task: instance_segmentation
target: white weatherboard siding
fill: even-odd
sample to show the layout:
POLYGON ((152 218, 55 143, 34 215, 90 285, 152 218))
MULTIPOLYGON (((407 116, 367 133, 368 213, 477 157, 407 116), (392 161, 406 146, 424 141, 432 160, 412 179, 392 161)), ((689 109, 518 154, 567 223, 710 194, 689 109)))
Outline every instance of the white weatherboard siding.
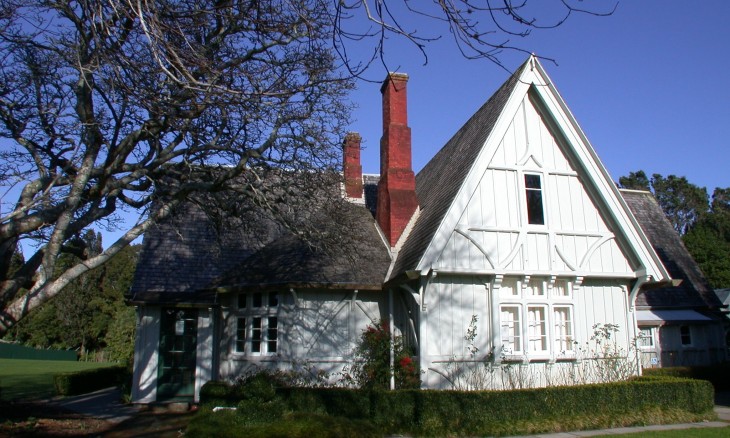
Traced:
POLYGON ((350 361, 350 356, 363 331, 376 321, 388 318, 387 296, 384 292, 329 290, 300 290, 279 293, 279 305, 267 314, 276 316, 278 320, 278 344, 276 352, 251 353, 250 351, 240 352, 236 349, 237 332, 236 327, 238 318, 252 314, 236 307, 237 294, 230 296, 228 305, 222 308, 224 323, 221 345, 221 379, 234 379, 253 366, 288 369, 294 366, 310 366, 329 373, 337 372, 350 361))
POLYGON ((205 383, 211 380, 214 372, 212 368, 215 364, 213 357, 213 349, 214 343, 213 338, 214 330, 213 323, 214 313, 212 309, 200 309, 198 314, 197 333, 195 381, 194 392, 194 401, 199 402, 200 390, 205 383))
POLYGON ((136 403, 147 403, 154 402, 157 396, 158 348, 160 333, 160 307, 142 306, 137 308, 137 318, 138 322, 135 343, 135 348, 132 401, 136 403))
POLYGON ((490 380, 481 379, 482 389, 503 389, 601 381, 601 376, 591 358, 601 354, 600 350, 606 346, 631 358, 633 331, 628 316, 627 289, 613 280, 595 280, 574 289, 571 284, 549 285, 549 278, 534 277, 525 282, 524 277, 504 277, 499 288, 495 288, 493 283, 485 284, 473 276, 439 275, 428 284, 426 294, 430 297, 428 311, 423 314, 422 335, 426 341, 422 349, 422 362, 427 368, 423 378, 424 388, 451 388, 465 385, 458 380, 488 367, 490 380), (506 325, 514 321, 506 313, 515 308, 519 327, 514 329, 521 345, 520 351, 513 351, 503 340, 506 325), (601 343, 593 339, 596 328, 614 325, 610 340, 600 339, 601 343), (472 342, 466 340, 472 316, 476 317, 476 335, 472 342), (542 311, 543 325, 538 329, 530 325, 530 319, 542 311))

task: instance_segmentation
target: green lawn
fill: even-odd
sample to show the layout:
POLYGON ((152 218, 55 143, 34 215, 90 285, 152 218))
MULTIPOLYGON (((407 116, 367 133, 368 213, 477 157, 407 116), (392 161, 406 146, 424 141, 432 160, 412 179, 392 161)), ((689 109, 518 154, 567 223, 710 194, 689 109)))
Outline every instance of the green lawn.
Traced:
POLYGON ((622 438, 684 438, 722 438, 730 436, 730 426, 728 427, 722 427, 718 428, 712 427, 697 428, 663 431, 645 431, 637 433, 617 435, 616 434, 606 435, 602 435, 596 438, 605 437, 615 437, 619 436, 622 438))
POLYGON ((101 363, 65 361, 26 360, 18 359, 0 359, 0 398, 4 400, 21 399, 33 399, 51 397, 55 395, 53 383, 53 376, 58 373, 84 370, 115 365, 110 363, 101 363))

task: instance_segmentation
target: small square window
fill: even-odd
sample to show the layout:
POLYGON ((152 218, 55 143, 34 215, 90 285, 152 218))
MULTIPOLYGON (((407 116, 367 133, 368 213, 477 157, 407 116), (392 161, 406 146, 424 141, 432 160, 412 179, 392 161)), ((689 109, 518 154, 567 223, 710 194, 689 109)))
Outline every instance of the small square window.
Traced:
POLYGON ((553 286, 552 292, 552 296, 556 298, 561 298, 570 297, 570 283, 566 280, 557 280, 553 286))
POLYGON ((263 293, 257 292, 259 293, 254 293, 252 296, 252 307, 255 308, 259 308, 263 306, 263 293))

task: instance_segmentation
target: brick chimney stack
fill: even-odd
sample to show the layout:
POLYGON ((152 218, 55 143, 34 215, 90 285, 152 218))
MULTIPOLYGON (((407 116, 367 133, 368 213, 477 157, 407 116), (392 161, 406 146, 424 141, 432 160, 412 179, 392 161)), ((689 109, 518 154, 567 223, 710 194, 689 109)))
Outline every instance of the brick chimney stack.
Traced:
POLYGON ((391 246, 395 246, 397 242, 418 206, 415 188, 415 176, 412 169, 411 154, 411 131, 407 124, 407 87, 408 75, 399 73, 390 73, 384 82, 381 88, 383 107, 383 135, 381 139, 381 174, 378 186, 378 194, 376 218, 381 228, 387 237, 391 246))
POLYGON ((346 196, 352 198, 361 199, 363 192, 362 167, 360 158, 361 152, 361 137, 358 133, 350 132, 345 137, 343 148, 343 168, 346 196))

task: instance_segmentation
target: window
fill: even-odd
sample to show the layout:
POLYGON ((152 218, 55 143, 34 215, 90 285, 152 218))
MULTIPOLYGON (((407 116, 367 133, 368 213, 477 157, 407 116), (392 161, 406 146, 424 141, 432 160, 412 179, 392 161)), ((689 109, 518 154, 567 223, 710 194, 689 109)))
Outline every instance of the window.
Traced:
MULTIPOLYGON (((549 283, 546 278, 531 278, 527 284, 516 280, 515 288, 509 287, 509 293, 500 293, 500 323, 502 356, 521 356, 529 360, 564 359, 574 357, 575 347, 572 305, 566 298, 570 298, 570 288, 567 280, 558 280, 554 285, 560 285, 558 290, 547 294, 549 283)), ((506 278, 502 284, 512 284, 506 278)))
POLYGON ((521 332, 522 330, 520 322, 519 306, 502 306, 501 311, 501 333, 503 349, 507 354, 514 354, 522 352, 521 337, 521 332))
POLYGON ((556 306, 553 310, 554 336, 555 342, 555 350, 557 354, 564 355, 574 350, 574 342, 572 328, 572 322, 571 307, 567 306, 556 306))
POLYGON ((685 325, 681 325, 683 326, 680 326, 680 330, 681 344, 684 346, 691 346, 692 344, 691 330, 690 326, 685 325))
POLYGON ((245 352, 246 338, 246 329, 247 327, 246 322, 246 318, 240 317, 242 318, 237 318, 236 337, 236 351, 241 353, 245 352))
POLYGON ((653 349, 655 345, 654 337, 655 329, 652 327, 639 327, 639 331, 638 344, 639 348, 646 349, 653 349))
POLYGON ((530 306, 527 313, 528 319, 527 330, 528 328, 528 353, 544 353, 548 351, 546 321, 546 310, 544 306, 530 306))
POLYGON ((570 283, 566 280, 559 280, 555 282, 555 283, 552 289, 552 293, 553 297, 558 298, 567 298, 571 296, 571 292, 570 283))
POLYGON ((239 315, 236 319, 235 338, 235 351, 239 353, 260 355, 261 354, 272 354, 278 351, 278 341, 279 321, 277 316, 279 308, 279 295, 274 292, 256 292, 247 294, 240 294, 238 298, 237 307, 239 315))
POLYGON ((524 174, 525 183, 528 224, 545 225, 544 216, 541 181, 541 176, 536 174, 524 174))

